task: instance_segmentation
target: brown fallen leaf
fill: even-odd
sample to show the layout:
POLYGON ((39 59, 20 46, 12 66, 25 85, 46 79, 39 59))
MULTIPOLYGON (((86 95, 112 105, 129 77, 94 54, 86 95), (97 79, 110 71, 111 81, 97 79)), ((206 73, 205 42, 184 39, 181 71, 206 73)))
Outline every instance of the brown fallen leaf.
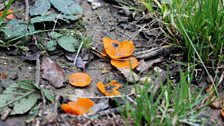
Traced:
POLYGON ((7 75, 3 73, 0 73, 0 80, 6 79, 7 77, 7 75))
POLYGON ((65 80, 64 75, 64 70, 56 63, 49 58, 44 58, 42 61, 41 67, 42 71, 42 78, 43 78, 49 81, 51 85, 52 84, 54 87, 58 88, 62 87, 65 80))
POLYGON ((133 83, 138 81, 142 84, 150 82, 152 79, 149 77, 139 77, 135 72, 130 69, 126 68, 117 68, 124 76, 128 82, 133 83))
POLYGON ((135 72, 128 68, 117 68, 124 76, 128 82, 132 83, 137 82, 140 78, 135 72))
POLYGON ((102 101, 96 104, 94 104, 94 106, 90 109, 91 113, 91 114, 95 114, 100 111, 107 109, 109 106, 107 102, 107 100, 102 100, 102 101))
POLYGON ((151 85, 148 91, 152 93, 153 95, 156 94, 156 93, 160 87, 161 83, 163 83, 166 79, 166 71, 165 71, 158 67, 154 67, 154 71, 159 74, 159 78, 158 76, 155 80, 152 80, 152 78, 147 76, 143 77, 139 77, 136 73, 129 69, 125 68, 120 68, 118 69, 125 77, 127 81, 133 83, 137 81, 138 81, 142 84, 146 84, 150 82, 151 84, 151 85))
POLYGON ((215 96, 214 95, 211 99, 210 98, 211 102, 209 105, 211 108, 216 109, 221 109, 222 107, 223 100, 219 98, 218 98, 215 96))
POLYGON ((139 61, 139 66, 135 69, 138 70, 136 71, 143 72, 147 70, 152 67, 153 64, 158 63, 163 61, 163 57, 158 57, 160 58, 148 60, 146 61, 143 59, 139 61))
POLYGON ((66 54, 64 54, 66 58, 70 61, 73 61, 73 63, 75 59, 76 59, 75 65, 79 68, 80 68, 84 71, 86 71, 87 66, 94 58, 94 54, 90 51, 86 49, 82 49, 81 52, 80 56, 77 57, 77 60, 76 58, 76 54, 64 53, 66 54))

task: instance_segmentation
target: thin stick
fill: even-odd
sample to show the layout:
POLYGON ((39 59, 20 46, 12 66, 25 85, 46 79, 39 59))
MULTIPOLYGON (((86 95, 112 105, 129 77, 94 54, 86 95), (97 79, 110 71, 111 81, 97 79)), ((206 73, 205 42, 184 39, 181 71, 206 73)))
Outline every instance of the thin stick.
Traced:
POLYGON ((76 61, 79 54, 84 43, 84 40, 83 40, 80 45, 76 55, 74 60, 73 64, 76 65, 76 61))
POLYGON ((36 70, 35 78, 35 82, 39 87, 40 79, 40 56, 39 52, 37 52, 36 61, 36 68, 35 66, 36 70))
POLYGON ((1 60, 11 60, 11 58, 5 57, 0 57, 1 60))
POLYGON ((25 2, 26 9, 25 10, 25 22, 28 23, 29 23, 29 0, 24 0, 25 2))
POLYGON ((132 35, 127 39, 129 40, 133 40, 142 30, 143 32, 143 29, 148 25, 144 24, 137 32, 133 33, 133 35, 132 35))
POLYGON ((81 98, 79 97, 83 98, 96 99, 104 99, 113 98, 117 98, 126 97, 132 95, 132 94, 123 95, 113 96, 96 96, 98 97, 90 96, 83 96, 71 95, 67 94, 63 94, 60 96, 64 96, 68 97, 68 99, 72 100, 77 98, 81 98))
POLYGON ((96 113, 98 114, 90 115, 91 116, 97 116, 95 115, 99 116, 103 116, 113 113, 117 114, 115 113, 120 113, 120 109, 118 108, 111 108, 113 109, 109 109, 96 113))

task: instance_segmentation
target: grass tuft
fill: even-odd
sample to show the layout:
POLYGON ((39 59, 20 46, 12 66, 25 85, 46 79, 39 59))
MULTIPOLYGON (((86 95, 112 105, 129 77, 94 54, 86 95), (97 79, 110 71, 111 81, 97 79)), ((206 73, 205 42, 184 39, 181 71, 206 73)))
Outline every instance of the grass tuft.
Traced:
POLYGON ((131 117, 133 119, 134 125, 138 126, 143 125, 159 125, 163 126, 172 125, 186 124, 193 125, 198 125, 202 124, 206 121, 205 120, 201 118, 199 118, 200 112, 204 109, 202 108, 196 108, 198 104, 200 104, 202 101, 206 96, 201 96, 201 94, 204 89, 197 89, 199 93, 192 93, 192 89, 190 87, 190 83, 186 80, 190 80, 188 78, 188 74, 181 72, 180 79, 178 83, 174 85, 172 81, 168 80, 166 84, 163 85, 159 92, 157 92, 157 95, 153 95, 155 96, 149 94, 148 89, 149 89, 151 84, 149 83, 144 84, 144 88, 138 89, 139 94, 137 98, 135 99, 136 105, 133 105, 127 102, 126 101, 125 110, 125 116, 127 119, 131 117))
POLYGON ((178 30, 184 42, 177 42, 183 49, 188 57, 188 61, 192 62, 197 61, 198 57, 190 41, 191 41, 192 41, 199 54, 204 62, 208 63, 212 60, 222 59, 220 58, 223 57, 223 50, 222 52, 224 41, 224 7, 223 3, 219 0, 199 0, 201 1, 195 0, 167 0, 163 1, 153 0, 154 1, 146 0, 142 0, 142 2, 148 9, 150 12, 152 9, 152 4, 158 6, 157 10, 163 18, 164 24, 169 25, 170 24, 178 30), (187 38, 189 35, 190 40, 187 38))

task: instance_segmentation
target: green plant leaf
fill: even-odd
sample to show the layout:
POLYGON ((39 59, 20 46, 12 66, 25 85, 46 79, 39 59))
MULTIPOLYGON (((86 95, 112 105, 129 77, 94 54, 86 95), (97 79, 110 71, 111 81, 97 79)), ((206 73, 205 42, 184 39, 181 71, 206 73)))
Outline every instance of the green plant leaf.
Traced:
POLYGON ((79 15, 74 15, 76 16, 70 15, 65 15, 59 14, 51 13, 47 15, 44 15, 32 18, 31 21, 31 23, 34 23, 47 22, 45 21, 52 22, 50 21, 54 22, 58 19, 65 21, 68 23, 70 23, 69 20, 74 21, 79 19, 83 16, 79 15))
POLYGON ((79 45, 78 40, 77 40, 71 36, 63 36, 58 39, 58 44, 64 49, 69 52, 75 52, 76 50, 77 48, 78 50, 79 45))
POLYGON ((30 6, 30 10, 29 11, 31 16, 40 15, 45 13, 50 9, 51 5, 49 1, 47 0, 36 0, 34 5, 32 6, 30 6))
POLYGON ((42 88, 41 90, 46 98, 48 100, 52 103, 54 103, 55 99, 55 96, 53 91, 52 90, 44 89, 42 88))
POLYGON ((54 51, 56 49, 57 43, 55 40, 52 40, 48 42, 47 45, 47 50, 50 51, 54 51))
POLYGON ((3 31, 5 34, 5 38, 8 39, 21 36, 25 34, 34 32, 35 30, 33 25, 29 25, 24 22, 25 21, 15 19, 13 20, 12 20, 8 22, 3 30, 3 31))
POLYGON ((83 10, 80 5, 76 4, 73 0, 50 0, 51 4, 59 11, 65 14, 71 15, 72 14, 83 14, 83 10))
POLYGON ((12 106, 12 110, 10 113, 10 115, 21 114, 25 113, 31 109, 35 104, 37 101, 41 96, 37 89, 32 82, 33 81, 25 80, 24 81, 20 81, 11 85, 4 90, 2 94, 0 94, 0 111, 4 111, 9 105, 12 106))
POLYGON ((64 35, 56 32, 50 32, 50 35, 49 35, 52 39, 56 39, 64 35))

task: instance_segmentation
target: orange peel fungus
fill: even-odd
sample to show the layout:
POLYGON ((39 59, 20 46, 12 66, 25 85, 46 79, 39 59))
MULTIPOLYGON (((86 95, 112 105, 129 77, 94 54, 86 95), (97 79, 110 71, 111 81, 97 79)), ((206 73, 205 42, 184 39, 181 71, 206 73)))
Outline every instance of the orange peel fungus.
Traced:
POLYGON ((132 55, 132 54, 134 51, 134 45, 132 41, 125 40, 122 42, 116 41, 118 40, 113 40, 107 37, 105 37, 104 36, 103 41, 104 48, 106 52, 110 57, 110 58, 115 59, 117 59, 127 57, 131 55, 132 55))
POLYGON ((80 72, 81 73, 75 73, 71 74, 68 78, 70 84, 74 86, 81 87, 83 87, 88 86, 91 82, 91 78, 88 74, 80 72))
POLYGON ((109 96, 113 96, 120 95, 120 92, 117 90, 119 89, 121 85, 116 82, 116 80, 112 80, 109 84, 104 85, 102 82, 98 82, 97 85, 98 90, 104 94, 104 95, 109 96))
POLYGON ((111 63, 114 67, 119 68, 127 68, 132 69, 136 68, 139 64, 138 60, 134 57, 128 57, 130 58, 122 59, 116 59, 118 60, 114 59, 111 59, 111 63))
MULTIPOLYGON (((7 11, 7 15, 6 18, 8 19, 12 19, 10 20, 14 19, 14 14, 13 13, 14 11, 10 9, 8 9, 7 11)), ((1 18, 4 11, 1 11, 0 14, 0 16, 1 18)))
POLYGON ((63 104, 61 105, 61 109, 67 113, 75 115, 81 115, 89 112, 91 107, 93 107, 93 106, 95 103, 91 100, 87 98, 78 98, 77 101, 69 102, 67 104, 63 104))

